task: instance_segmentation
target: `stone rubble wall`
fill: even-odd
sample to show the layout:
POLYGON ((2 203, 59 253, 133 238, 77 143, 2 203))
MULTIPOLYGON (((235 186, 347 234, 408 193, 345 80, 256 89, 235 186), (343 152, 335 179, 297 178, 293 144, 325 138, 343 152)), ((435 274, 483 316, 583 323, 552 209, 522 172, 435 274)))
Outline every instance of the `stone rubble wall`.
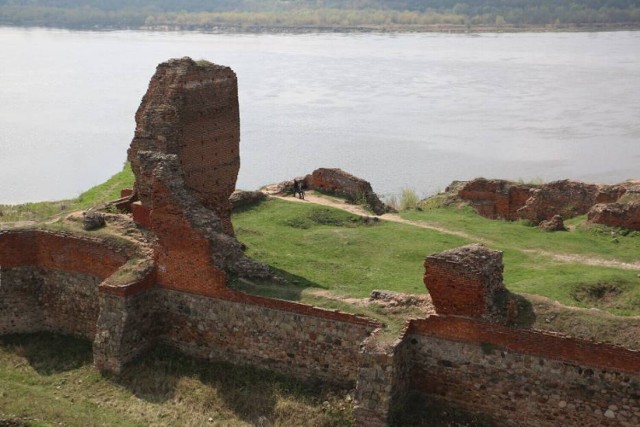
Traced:
POLYGON ((16 333, 28 333, 44 331, 54 332, 92 339, 96 332, 96 323, 98 315, 98 286, 102 279, 88 274, 46 269, 35 266, 21 266, 2 270, 0 285, 0 335, 16 333))
POLYGON ((25 266, 5 268, 0 263, 0 335, 16 333, 29 333, 41 331, 44 323, 44 316, 42 310, 38 309, 39 301, 38 296, 42 288, 42 272, 37 268, 30 266, 25 266))
POLYGON ((156 343, 161 332, 160 319, 163 315, 157 311, 157 291, 145 289, 138 293, 124 296, 101 292, 99 299, 99 316, 97 320, 97 332, 93 338, 93 347, 94 365, 100 370, 118 373, 128 363, 149 349, 156 343))
POLYGON ((263 299, 264 305, 250 304, 161 289, 157 294, 159 311, 164 330, 160 339, 185 353, 196 357, 250 365, 273 370, 305 380, 313 379, 341 385, 354 385, 360 359, 359 350, 360 343, 379 325, 353 316, 300 305, 307 314, 279 309, 278 302, 269 307, 269 299, 263 299))
POLYGON ((99 311, 98 296, 98 285, 102 282, 102 278, 85 274, 51 270, 42 270, 42 285, 39 292, 37 310, 42 310, 44 317, 43 330, 50 331, 93 339, 96 332, 96 325, 99 311))
POLYGON ((381 427, 386 426, 395 402, 402 397, 407 390, 406 368, 409 366, 401 339, 391 344, 381 346, 376 342, 377 336, 374 334, 362 343, 361 350, 361 360, 359 365, 356 392, 356 405, 354 409, 354 414, 359 425, 365 425, 371 427, 381 427))
POLYGON ((584 425, 594 426, 605 425, 637 426, 640 421, 640 352, 533 330, 519 330, 474 319, 430 315, 428 319, 412 321, 402 344, 406 353, 407 371, 412 373, 405 378, 405 389, 423 392, 426 398, 445 406, 457 407, 487 414, 501 422, 527 426, 584 425))
POLYGON ((127 255, 105 245, 97 239, 74 236, 69 234, 37 230, 0 231, 0 334, 53 331, 92 339, 96 331, 96 322, 98 314, 98 285, 125 263, 127 255))

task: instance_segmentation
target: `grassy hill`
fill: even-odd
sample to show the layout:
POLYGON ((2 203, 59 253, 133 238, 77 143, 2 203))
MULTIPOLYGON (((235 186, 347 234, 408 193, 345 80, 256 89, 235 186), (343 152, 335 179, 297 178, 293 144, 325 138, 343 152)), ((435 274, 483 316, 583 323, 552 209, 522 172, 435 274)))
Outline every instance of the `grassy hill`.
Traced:
MULTIPOLYGON (((404 210, 391 221, 364 221, 362 216, 314 203, 272 199, 234 214, 232 219, 239 239, 247 246, 247 254, 268 264, 284 279, 274 283, 234 280, 231 285, 244 291, 367 315, 386 323, 389 337, 396 337, 406 318, 425 315, 416 307, 389 309, 367 299, 373 289, 425 295, 422 261, 426 255, 477 241, 504 252, 504 279, 509 290, 524 295, 531 309, 523 325, 564 332, 575 336, 637 348, 640 338, 640 233, 587 224, 583 216, 566 221, 570 232, 546 233, 523 222, 494 221, 481 217, 465 205, 441 206, 437 198, 421 204, 419 209, 404 210)), ((162 348, 129 366, 121 377, 101 376, 91 365, 91 342, 49 334, 0 337, 0 426, 100 425, 129 426, 143 425, 180 426, 302 425, 327 426, 352 425, 352 392, 297 382, 266 371, 192 359, 162 348)), ((0 207, 0 223, 15 220, 41 220, 49 216, 59 217, 74 209, 83 209, 116 198, 121 187, 130 187, 134 179, 128 166, 122 172, 73 200, 0 207)))
POLYGON ((248 246, 248 254, 284 272, 291 277, 291 298, 305 301, 305 289, 312 288, 327 290, 336 297, 364 298, 374 289, 385 289, 398 292, 424 293, 422 260, 427 255, 477 241, 504 252, 504 282, 512 292, 542 295, 567 305, 582 307, 596 307, 615 314, 640 315, 640 265, 628 265, 637 261, 640 250, 640 233, 629 233, 587 224, 583 216, 566 222, 572 231, 548 233, 520 222, 494 221, 481 217, 468 207, 435 207, 431 209, 403 211, 400 217, 411 220, 414 224, 402 224, 384 221, 371 226, 359 221, 357 216, 326 207, 275 200, 271 200, 233 216, 238 238, 248 246))

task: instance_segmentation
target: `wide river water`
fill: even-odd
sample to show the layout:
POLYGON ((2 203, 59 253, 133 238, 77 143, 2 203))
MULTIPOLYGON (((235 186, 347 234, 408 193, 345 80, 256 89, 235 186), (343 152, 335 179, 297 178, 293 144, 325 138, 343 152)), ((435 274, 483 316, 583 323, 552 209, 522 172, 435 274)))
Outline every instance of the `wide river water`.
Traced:
POLYGON ((241 167, 237 188, 250 189, 307 173, 318 167, 338 167, 370 181, 377 193, 392 194, 408 186, 424 196, 442 189, 451 181, 477 177, 550 180, 567 178, 610 183, 640 176, 640 32, 483 34, 479 35, 421 34, 379 34, 225 35, 126 31, 88 32, 0 27, 0 204, 73 197, 121 170, 135 126, 134 115, 157 64, 173 57, 189 56, 231 66, 238 75, 241 117, 241 167))

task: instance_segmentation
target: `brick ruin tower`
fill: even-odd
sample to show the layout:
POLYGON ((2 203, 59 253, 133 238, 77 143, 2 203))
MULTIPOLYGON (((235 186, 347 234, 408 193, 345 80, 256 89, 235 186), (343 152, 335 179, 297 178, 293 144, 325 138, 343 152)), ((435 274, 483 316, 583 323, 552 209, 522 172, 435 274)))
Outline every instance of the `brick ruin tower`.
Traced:
POLYGON ((480 244, 471 244, 426 257, 424 265, 425 267, 424 282, 429 291, 438 314, 480 318, 490 321, 503 322, 507 314, 508 292, 503 283, 503 273, 502 252, 491 250, 480 244))
POLYGON ((133 221, 153 232, 157 238, 154 251, 157 268, 156 276, 157 286, 212 296, 226 293, 229 272, 248 277, 267 277, 269 272, 267 267, 246 257, 239 242, 233 237, 229 197, 234 190, 239 167, 239 113, 236 74, 229 68, 204 61, 196 62, 189 58, 170 60, 159 65, 136 114, 136 131, 127 155, 136 178, 135 195, 139 200, 132 205, 133 221))
POLYGON ((234 190, 240 164, 239 150, 240 130, 237 82, 236 76, 231 68, 202 61, 196 62, 189 58, 170 60, 159 65, 137 112, 135 136, 128 151, 128 159, 136 176, 136 193, 142 205, 149 210, 153 209, 151 179, 142 173, 138 152, 146 151, 177 156, 186 187, 205 208, 215 211, 219 219, 224 233, 233 236, 233 229, 230 219, 231 210, 229 197, 234 190))

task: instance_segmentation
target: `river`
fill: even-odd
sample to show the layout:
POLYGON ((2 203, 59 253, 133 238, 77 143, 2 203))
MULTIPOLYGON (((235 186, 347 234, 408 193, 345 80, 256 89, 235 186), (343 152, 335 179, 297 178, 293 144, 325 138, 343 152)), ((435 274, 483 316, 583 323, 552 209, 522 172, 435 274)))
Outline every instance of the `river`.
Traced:
POLYGON ((441 190, 451 181, 479 177, 550 181, 564 177, 608 184, 640 176, 640 32, 478 34, 306 34, 298 35, 232 34, 126 31, 96 32, 0 27, 0 204, 74 197, 120 170, 135 128, 134 115, 157 64, 173 57, 189 56, 231 66, 238 75, 241 117, 241 167, 237 188, 250 189, 307 173, 318 167, 338 167, 370 181, 379 194, 399 193, 405 186, 425 195, 441 190))

